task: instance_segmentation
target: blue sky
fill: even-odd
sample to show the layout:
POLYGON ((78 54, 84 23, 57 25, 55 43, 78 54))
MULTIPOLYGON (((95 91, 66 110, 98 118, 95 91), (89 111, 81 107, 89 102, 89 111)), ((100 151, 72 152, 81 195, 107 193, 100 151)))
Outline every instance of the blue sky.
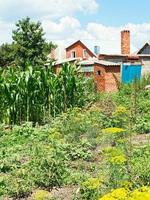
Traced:
POLYGON ((74 42, 79 39, 89 46, 92 50, 94 45, 100 45, 102 53, 120 53, 120 31, 124 29, 129 29, 131 32, 131 49, 133 53, 138 49, 142 47, 144 43, 150 40, 150 14, 149 10, 150 6, 150 0, 78 0, 0 0, 0 43, 8 42, 12 41, 11 37, 12 29, 15 29, 15 22, 24 17, 28 16, 37 22, 37 20, 41 21, 43 27, 45 32, 45 37, 48 41, 52 41, 57 44, 62 48, 74 42))
POLYGON ((79 20, 80 19, 83 24, 86 24, 91 21, 98 23, 101 23, 110 26, 120 26, 129 23, 133 23, 138 24, 147 22, 148 24, 150 21, 150 0, 103 0, 99 0, 95 1, 99 4, 99 7, 96 13, 91 15, 87 14, 85 16, 82 14, 80 14, 77 16, 79 20))

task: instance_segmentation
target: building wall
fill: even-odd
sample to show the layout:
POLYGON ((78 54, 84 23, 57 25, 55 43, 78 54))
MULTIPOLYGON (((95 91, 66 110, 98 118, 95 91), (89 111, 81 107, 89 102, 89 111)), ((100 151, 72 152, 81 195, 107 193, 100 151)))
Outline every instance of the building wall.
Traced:
POLYGON ((71 58, 71 52, 74 51, 76 52, 76 57, 78 58, 79 57, 86 60, 87 59, 94 57, 93 56, 93 54, 86 48, 80 43, 76 43, 75 45, 71 46, 71 47, 66 49, 66 58, 71 58), (87 53, 85 57, 84 58, 83 51, 85 48, 87 53))
POLYGON ((97 91, 99 91, 104 92, 105 90, 105 74, 106 72, 104 66, 96 65, 95 63, 94 68, 94 80, 96 87, 97 91), (98 75, 98 71, 101 71, 101 75, 98 75))
POLYGON ((106 87, 105 85, 105 91, 108 92, 113 92, 117 91, 120 84, 121 75, 120 70, 120 66, 109 66, 107 67, 106 68, 105 83, 106 87))
POLYGON ((142 68, 142 76, 148 74, 150 74, 150 58, 142 58, 142 65, 143 63, 142 68))
POLYGON ((94 70, 94 78, 96 86, 98 91, 113 92, 117 91, 119 86, 121 77, 120 72, 120 66, 109 66, 95 65, 94 70), (101 75, 98 74, 98 71, 101 71, 101 75))

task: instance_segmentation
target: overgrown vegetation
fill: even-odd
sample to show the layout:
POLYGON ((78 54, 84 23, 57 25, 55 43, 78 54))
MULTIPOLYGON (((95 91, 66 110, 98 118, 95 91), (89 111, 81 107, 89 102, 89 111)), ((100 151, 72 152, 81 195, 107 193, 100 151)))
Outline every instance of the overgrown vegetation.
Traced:
MULTIPOLYGON (((80 96, 75 96, 81 104, 68 104, 62 108, 60 112, 43 126, 30 122, 24 124, 20 126, 14 125, 10 128, 2 124, 0 128, 0 194, 2 198, 33 199, 38 200, 63 199, 63 195, 54 196, 54 189, 65 188, 70 187, 75 188, 70 197, 68 192, 66 199, 83 200, 92 200, 123 199, 136 199, 143 200, 143 197, 149 198, 150 168, 150 148, 149 141, 150 111, 149 100, 150 94, 148 90, 144 90, 144 83, 137 83, 133 85, 123 86, 118 93, 110 94, 100 94, 95 96, 94 101, 90 100, 90 104, 83 104, 81 102, 85 103, 86 97, 84 92, 80 96), (82 109, 76 106, 82 105, 82 109), (143 120, 145 124, 143 127, 143 120)), ((81 79, 73 73, 77 84, 77 89, 79 86, 79 95, 82 91, 90 92, 87 88, 83 90, 83 83, 77 82, 81 79)), ((66 74, 63 70, 56 78, 62 81, 66 74)), ((70 86, 69 81, 72 76, 71 71, 67 71, 71 75, 67 82, 69 86, 66 91, 69 91, 70 86)), ((69 98, 68 102, 72 102, 71 94, 66 92, 69 98)), ((41 89, 37 96, 42 93, 41 98, 45 99, 41 89)), ((68 65, 63 68, 69 70, 68 65)), ((43 69, 37 72, 42 73, 43 69)), ((36 112, 32 109, 31 113, 36 112)), ((21 74, 28 73, 26 71, 21 74)), ((64 82, 60 85, 64 86, 64 82)), ((29 108, 33 109, 33 105, 29 108)), ((36 75, 33 80, 36 80, 36 75)))
POLYGON ((119 91, 111 94, 95 93, 94 86, 92 78, 85 78, 78 74, 76 66, 66 63, 58 75, 53 73, 53 66, 51 62, 46 64, 48 51, 55 47, 52 43, 48 44, 43 37, 44 33, 40 23, 31 22, 29 17, 20 21, 16 24, 17 28, 13 33, 13 43, 9 45, 5 44, 0 47, 0 65, 6 68, 0 68, 0 180, 0 199, 5 200, 26 200, 118 200, 146 200, 150 199, 150 146, 149 142, 150 138, 150 91, 144 89, 146 85, 150 84, 150 76, 144 77, 141 81, 119 87, 119 91))

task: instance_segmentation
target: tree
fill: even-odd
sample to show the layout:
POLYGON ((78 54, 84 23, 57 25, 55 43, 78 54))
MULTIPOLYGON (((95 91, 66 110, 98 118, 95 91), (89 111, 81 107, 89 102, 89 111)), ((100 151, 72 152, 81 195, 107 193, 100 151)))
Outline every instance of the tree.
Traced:
POLYGON ((16 62, 15 63, 22 66, 23 67, 25 67, 26 64, 29 63, 34 66, 38 64, 41 64, 47 60, 47 56, 55 46, 51 43, 47 43, 44 37, 44 32, 40 22, 38 22, 36 23, 31 21, 29 17, 26 18, 21 20, 20 19, 16 25, 17 29, 13 31, 13 36, 14 43, 16 46, 15 50, 16 52, 15 60, 16 62))
POLYGON ((14 63, 15 59, 15 49, 16 45, 14 43, 10 44, 9 44, 5 43, 7 44, 2 44, 0 47, 0 67, 9 66, 7 65, 12 65, 14 63))

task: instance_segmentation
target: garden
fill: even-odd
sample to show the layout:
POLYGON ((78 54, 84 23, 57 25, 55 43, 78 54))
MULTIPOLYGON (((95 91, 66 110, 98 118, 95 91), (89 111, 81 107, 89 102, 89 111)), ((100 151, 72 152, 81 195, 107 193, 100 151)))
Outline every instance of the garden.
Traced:
POLYGON ((0 83, 1 92, 0 95, 1 108, 0 115, 1 116, 0 135, 0 199, 4 200, 9 199, 48 200, 132 200, 146 200, 150 199, 150 110, 150 94, 149 90, 145 90, 145 85, 149 84, 149 77, 146 77, 142 80, 129 85, 122 85, 117 93, 95 93, 92 79, 86 79, 77 73, 75 66, 65 64, 60 74, 56 75, 52 72, 51 67, 34 69, 29 66, 24 70, 9 67, 1 70, 0 83))
POLYGON ((65 63, 62 67, 60 73, 55 74, 53 68, 53 59, 48 60, 47 57, 49 51, 56 47, 54 44, 45 42, 44 33, 40 22, 36 23, 31 21, 29 17, 18 22, 12 36, 13 41, 12 44, 3 44, 0 48, 0 200, 150 200, 150 90, 146 90, 146 85, 150 85, 150 75, 145 76, 139 81, 135 80, 132 84, 120 85, 118 92, 112 93, 100 93, 96 92, 92 77, 86 78, 82 75, 78 73, 78 69, 74 64, 65 63))

